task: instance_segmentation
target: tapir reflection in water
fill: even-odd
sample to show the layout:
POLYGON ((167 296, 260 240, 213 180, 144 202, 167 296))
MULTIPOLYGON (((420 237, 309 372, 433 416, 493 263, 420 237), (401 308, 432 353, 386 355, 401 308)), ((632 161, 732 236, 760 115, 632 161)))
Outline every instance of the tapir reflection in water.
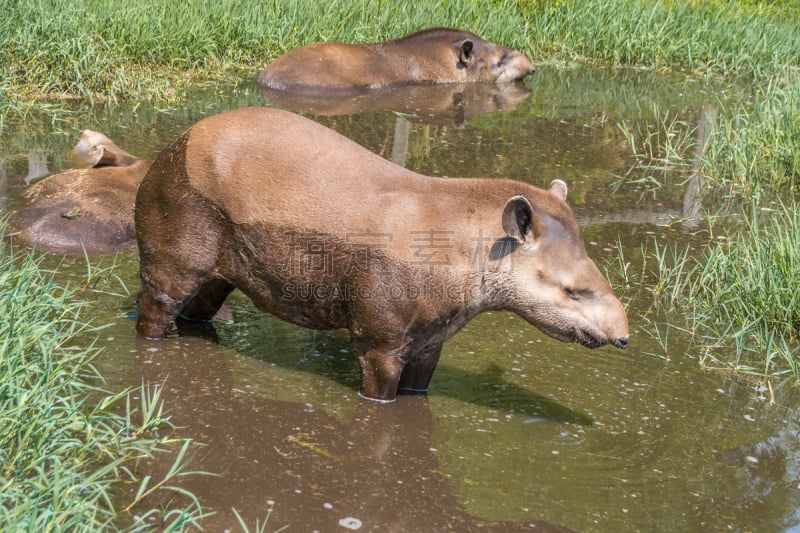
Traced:
POLYGON ((394 164, 320 124, 288 112, 264 107, 231 111, 202 120, 163 150, 142 182, 136 199, 135 222, 141 262, 142 291, 137 327, 139 335, 156 340, 165 337, 179 315, 198 320, 209 320, 235 287, 243 291, 258 308, 297 325, 318 329, 345 328, 350 334, 361 369, 361 397, 390 402, 400 392, 426 392, 444 343, 478 313, 489 310, 511 310, 551 336, 592 348, 610 344, 624 349, 629 341, 626 313, 607 280, 588 256, 575 217, 566 202, 567 186, 556 179, 547 190, 507 179, 438 178, 421 175, 394 164))

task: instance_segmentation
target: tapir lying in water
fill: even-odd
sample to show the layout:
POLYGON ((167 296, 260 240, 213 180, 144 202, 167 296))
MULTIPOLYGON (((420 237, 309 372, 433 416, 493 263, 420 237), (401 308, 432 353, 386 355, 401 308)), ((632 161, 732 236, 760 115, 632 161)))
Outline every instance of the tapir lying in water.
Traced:
POLYGON ((414 33, 401 38, 380 43, 352 44, 331 42, 310 44, 291 50, 274 61, 259 74, 257 82, 262 88, 292 91, 294 93, 355 93, 388 87, 417 84, 473 82, 505 82, 519 80, 535 71, 533 65, 524 54, 483 39, 471 32, 446 28, 433 28, 414 33))
POLYGON ((135 241, 133 211, 137 188, 152 162, 126 153, 102 133, 84 129, 73 151, 77 158, 89 164, 89 168, 72 169, 51 176, 29 187, 22 196, 26 205, 10 217, 10 226, 19 231, 20 237, 42 251, 74 255, 111 253, 131 244, 135 241))
POLYGON ((316 122, 285 111, 266 108, 249 108, 227 112, 198 122, 161 153, 142 182, 136 199, 135 222, 140 254, 142 290, 137 329, 144 338, 165 338, 179 314, 196 320, 209 320, 233 288, 239 288, 262 310, 298 325, 319 329, 346 328, 350 333, 361 369, 361 396, 390 402, 401 391, 426 391, 444 342, 483 310, 511 310, 554 338, 591 347, 612 344, 625 349, 629 340, 626 314, 608 282, 588 256, 573 213, 565 201, 568 188, 558 179, 546 191, 518 181, 500 179, 438 178, 421 175, 394 164, 316 122))

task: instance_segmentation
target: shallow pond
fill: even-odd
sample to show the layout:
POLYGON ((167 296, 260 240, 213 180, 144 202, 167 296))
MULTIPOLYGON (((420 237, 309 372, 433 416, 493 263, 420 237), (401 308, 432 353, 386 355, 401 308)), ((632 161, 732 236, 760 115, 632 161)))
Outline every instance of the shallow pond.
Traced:
MULTIPOLYGON (((133 295, 138 287, 135 251, 118 255, 116 272, 131 294, 113 280, 109 288, 124 295, 97 296, 86 317, 110 325, 100 333, 103 352, 97 363, 112 388, 150 383, 163 388, 169 412, 180 433, 201 443, 193 467, 220 475, 187 479, 186 484, 214 514, 205 523, 207 531, 237 530, 233 507, 251 527, 270 513, 268 530, 290 525, 289 531, 467 531, 476 530, 679 531, 710 530, 783 531, 800 525, 800 442, 797 413, 800 399, 792 383, 773 382, 774 404, 752 380, 702 370, 678 334, 670 340, 671 360, 655 357, 664 351, 642 328, 640 318, 652 299, 620 286, 617 291, 628 304, 632 338, 627 351, 605 348, 592 351, 550 339, 515 316, 503 313, 484 313, 447 343, 427 397, 402 397, 394 404, 378 405, 358 399, 359 373, 346 333, 306 331, 257 312, 240 293, 229 298, 233 322, 151 343, 135 337, 133 295)), ((619 244, 637 269, 636 249, 654 241, 705 246, 709 239, 696 224, 684 224, 687 173, 678 169, 660 189, 618 184, 633 163, 623 130, 644 131, 666 112, 693 129, 718 98, 748 98, 747 90, 678 74, 610 70, 544 68, 514 91, 460 90, 395 95, 395 102, 362 102, 370 111, 357 114, 343 103, 279 102, 300 110, 384 156, 429 175, 513 177, 542 187, 558 176, 570 185, 569 200, 582 226, 589 251, 599 266, 614 269, 619 244)), ((31 114, 21 123, 7 123, 0 145, 0 206, 13 210, 26 184, 70 165, 67 153, 84 127, 101 131, 130 153, 149 158, 199 118, 235 107, 269 104, 250 82, 237 87, 200 90, 180 109, 154 109, 145 105, 79 107, 66 119, 31 114)), ((66 276, 85 277, 86 261, 53 259, 66 276)))

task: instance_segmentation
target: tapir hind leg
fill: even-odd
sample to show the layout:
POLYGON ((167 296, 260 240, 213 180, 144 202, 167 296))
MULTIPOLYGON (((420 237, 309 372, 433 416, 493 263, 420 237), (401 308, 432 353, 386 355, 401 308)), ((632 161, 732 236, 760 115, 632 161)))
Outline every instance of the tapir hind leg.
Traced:
POLYGON ((181 318, 196 321, 210 321, 220 308, 230 293, 235 287, 226 281, 221 279, 214 279, 202 285, 195 295, 189 300, 180 312, 181 318))

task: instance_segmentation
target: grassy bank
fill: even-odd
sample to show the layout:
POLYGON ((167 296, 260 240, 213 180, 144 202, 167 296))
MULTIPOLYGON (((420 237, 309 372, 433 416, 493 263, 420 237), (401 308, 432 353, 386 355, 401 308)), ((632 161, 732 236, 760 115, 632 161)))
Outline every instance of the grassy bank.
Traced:
POLYGON ((79 293, 56 283, 53 273, 43 271, 39 261, 29 253, 14 253, 0 230, 0 367, 0 528, 6 531, 105 531, 110 529, 137 530, 145 525, 164 524, 167 530, 198 522, 202 514, 198 504, 189 494, 187 507, 148 509, 148 499, 158 492, 163 493, 174 478, 184 475, 188 442, 171 441, 160 433, 169 423, 162 417, 158 395, 143 387, 138 406, 130 393, 110 394, 96 387, 101 380, 90 363, 100 350, 90 345, 76 345, 76 338, 92 337, 92 329, 80 319, 79 293), (168 451, 176 456, 176 463, 166 479, 137 481, 134 474, 137 461, 168 451))
POLYGON ((662 355, 670 356, 670 330, 692 336, 692 353, 706 367, 721 367, 764 376, 788 375, 800 380, 800 218, 796 202, 800 179, 800 70, 790 69, 771 78, 750 102, 710 103, 698 119, 702 129, 665 114, 646 131, 628 136, 637 159, 631 175, 635 181, 649 180, 655 190, 663 185, 658 180, 690 175, 700 186, 695 200, 712 235, 729 235, 727 244, 714 242, 701 252, 659 245, 642 253, 643 270, 653 274, 639 283, 656 296, 653 315, 642 316, 646 331, 661 344, 662 355), (731 229, 730 219, 741 221, 731 229))
POLYGON ((213 2, 208 0, 119 2, 107 0, 12 0, 6 3, 0 25, 0 110, 24 110, 31 102, 66 97, 97 99, 142 98, 179 99, 185 86, 232 75, 240 69, 259 69, 288 49, 319 40, 366 42, 396 37, 425 27, 444 25, 465 28, 529 54, 536 61, 598 60, 618 64, 684 68, 709 73, 732 73, 764 77, 788 65, 800 65, 800 9, 793 1, 763 3, 715 0, 699 2, 687 0, 641 2, 630 0, 584 2, 579 0, 542 0, 523 2, 512 0, 463 0, 452 2, 421 1, 413 3, 390 1, 317 2, 312 0, 213 2))
POLYGON ((752 212, 743 226, 732 234, 732 239, 713 244, 699 253, 669 245, 654 245, 643 250, 642 278, 625 280, 646 287, 653 296, 653 305, 641 321, 661 349, 657 355, 668 358, 680 355, 672 353, 671 337, 678 333, 691 337, 689 353, 707 368, 719 368, 766 377, 789 376, 796 380, 800 379, 800 239, 800 212, 795 204, 782 206, 775 210, 763 210, 754 203, 752 212))

